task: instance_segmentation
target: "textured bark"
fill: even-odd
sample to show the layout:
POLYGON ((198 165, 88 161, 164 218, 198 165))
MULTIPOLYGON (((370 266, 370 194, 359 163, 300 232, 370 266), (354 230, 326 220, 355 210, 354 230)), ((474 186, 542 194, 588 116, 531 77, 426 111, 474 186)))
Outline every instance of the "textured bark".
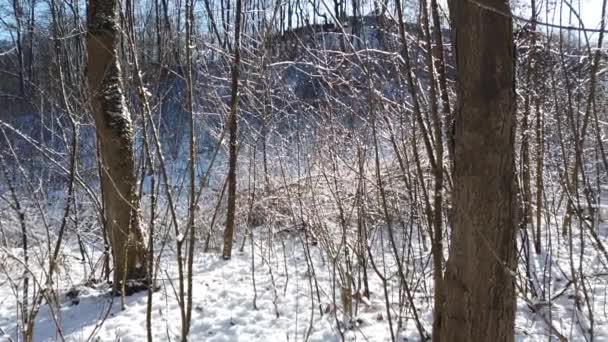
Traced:
POLYGON ((117 0, 90 0, 88 6, 88 31, 87 42, 88 64, 87 77, 98 137, 99 137, 102 163, 101 181, 104 194, 104 203, 108 234, 113 256, 115 285, 123 280, 146 279, 146 253, 143 236, 139 226, 138 215, 138 202, 136 192, 136 179, 134 169, 133 134, 132 125, 123 94, 120 66, 117 56, 117 46, 120 36, 117 0))
POLYGON ((502 0, 481 0, 471 1, 451 0, 450 8, 454 26, 458 77, 457 83, 458 103, 456 114, 454 168, 454 212, 451 250, 445 275, 446 299, 441 333, 444 341, 514 341, 515 298, 513 270, 515 263, 515 237, 517 222, 514 151, 515 107, 514 76, 514 48, 512 38, 512 22, 509 16, 509 4, 502 0))

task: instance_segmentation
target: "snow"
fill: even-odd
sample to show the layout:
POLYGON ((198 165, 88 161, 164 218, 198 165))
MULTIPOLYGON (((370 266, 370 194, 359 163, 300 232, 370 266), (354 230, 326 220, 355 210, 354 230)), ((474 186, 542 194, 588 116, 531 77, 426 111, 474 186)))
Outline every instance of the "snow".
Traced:
MULTIPOLYGON (((294 234, 283 238, 284 246, 278 243, 268 244, 269 239, 256 240, 254 248, 255 290, 252 275, 251 245, 248 240, 242 252, 235 251, 231 260, 225 261, 216 253, 197 253, 194 264, 194 284, 192 321, 190 341, 341 341, 339 329, 343 328, 339 291, 332 291, 336 271, 320 246, 309 246, 315 277, 311 277, 301 236, 294 234), (320 289, 317 297, 316 286, 320 289)), ((147 292, 142 292, 126 298, 124 310, 121 310, 121 299, 108 295, 110 288, 104 283, 86 287, 78 277, 81 267, 72 267, 69 274, 61 272, 60 306, 55 324, 49 305, 43 305, 36 319, 34 341, 54 341, 60 339, 55 325, 60 324, 62 334, 66 341, 87 341, 93 335, 96 341, 146 341, 146 318, 147 292), (67 291, 75 286, 79 292, 76 298, 66 296, 67 291)), ((565 249, 559 247, 552 255, 544 253, 531 259, 534 272, 541 275, 545 270, 545 260, 553 265, 550 270, 553 274, 549 298, 556 296, 552 302, 529 299, 530 295, 519 294, 516 328, 517 341, 536 341, 548 338, 550 329, 546 322, 551 321, 560 334, 573 341, 584 340, 580 331, 579 322, 584 326, 588 321, 586 307, 582 305, 582 312, 575 308, 572 287, 565 278, 570 266, 565 249)), ((160 290, 153 295, 152 319, 154 341, 178 340, 181 327, 176 291, 178 281, 174 253, 168 252, 161 260, 158 282, 160 290)), ((352 330, 343 331, 346 341, 391 341, 380 279, 369 269, 371 296, 352 303, 356 319, 352 330)), ((605 267, 589 246, 582 260, 588 277, 588 288, 594 301, 595 341, 608 341, 607 289, 608 277, 600 273, 605 267)), ((0 326, 7 335, 17 341, 17 297, 6 275, 15 272, 13 280, 18 279, 18 266, 0 276, 0 326)), ((432 330, 432 290, 421 285, 414 288, 418 313, 427 332, 432 330)), ((417 341, 419 336, 407 307, 400 316, 404 323, 398 333, 399 341, 417 341)), ((394 327, 398 319, 398 277, 388 274, 394 327)), ((408 265, 412 283, 417 279, 430 282, 431 274, 428 269, 417 275, 415 267, 423 265, 430 255, 420 249, 420 265, 408 265)), ((4 249, 2 260, 7 265, 8 255, 19 251, 4 249)), ((392 256, 387 252, 385 257, 390 274, 392 256)))
MULTIPOLYGON (((249 252, 236 253, 230 261, 223 261, 219 255, 209 254, 198 255, 194 268, 194 289, 191 341, 273 341, 302 340, 307 333, 312 313, 313 325, 308 341, 339 341, 331 295, 330 287, 332 271, 328 264, 323 265, 317 256, 317 278, 322 288, 321 294, 323 317, 319 311, 319 304, 314 298, 317 293, 311 293, 310 280, 302 248, 292 241, 293 251, 287 257, 287 277, 284 266, 271 266, 260 255, 256 256, 256 310, 253 306, 254 293, 251 272, 251 261, 249 252), (269 270, 270 266, 274 268, 272 277, 269 270), (314 309, 310 306, 314 299, 314 309)), ((146 339, 146 293, 140 293, 127 298, 125 310, 121 311, 120 299, 108 296, 109 286, 103 285, 95 288, 80 286, 79 302, 76 306, 66 298, 62 301, 60 312, 63 336, 68 340, 86 340, 111 306, 111 311, 96 336, 101 341, 115 340, 118 336, 123 341, 141 341, 146 339)), ((159 277, 161 290, 154 294, 152 316, 155 341, 177 339, 180 331, 179 308, 172 286, 177 286, 176 268, 166 264, 168 257, 163 262, 171 277, 159 277)), ((377 301, 361 305, 359 318, 363 321, 358 331, 347 332, 347 335, 370 336, 384 340, 390 340, 385 321, 377 321, 378 314, 382 315, 385 309, 379 296, 377 301)), ((15 296, 7 286, 1 286, 0 326, 7 328, 11 335, 16 338, 15 296)), ((37 317, 34 341, 53 341, 57 338, 55 324, 46 306, 37 317)), ((276 263, 285 256, 277 255, 276 263)))

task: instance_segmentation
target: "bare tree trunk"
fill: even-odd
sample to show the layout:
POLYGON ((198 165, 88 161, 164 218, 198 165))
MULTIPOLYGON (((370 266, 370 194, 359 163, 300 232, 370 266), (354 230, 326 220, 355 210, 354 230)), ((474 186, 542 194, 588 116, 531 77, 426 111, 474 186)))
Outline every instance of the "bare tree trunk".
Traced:
POLYGON ((189 172, 190 180, 188 220, 187 232, 189 233, 189 241, 187 249, 187 277, 186 316, 186 320, 182 325, 182 341, 187 342, 190 329, 190 325, 192 320, 193 274, 194 253, 195 245, 195 229, 196 193, 195 189, 196 175, 196 138, 194 121, 193 102, 193 83, 192 60, 192 53, 194 21, 193 0, 186 0, 186 9, 185 13, 186 29, 186 51, 187 59, 186 63, 187 97, 187 107, 189 114, 189 151, 190 159, 189 172))
POLYGON ((37 5, 35 0, 30 2, 30 17, 28 25, 29 32, 28 43, 28 79, 33 82, 34 79, 34 42, 35 20, 35 10, 37 5))
POLYGON ((231 99, 231 103, 230 112, 228 120, 229 138, 229 153, 228 190, 227 219, 224 235, 223 258, 230 259, 231 255, 234 232, 236 204, 236 190, 237 146, 237 136, 238 132, 237 128, 238 91, 238 85, 240 61, 240 47, 241 17, 242 7, 241 0, 237 0, 235 11, 235 33, 234 58, 232 68, 231 99))
POLYGON ((535 74, 535 65, 534 61, 536 53, 536 7, 535 0, 531 1, 532 12, 530 30, 531 31, 528 55, 526 60, 524 88, 525 92, 524 99, 524 109, 523 118, 521 126, 521 157, 522 161, 521 168, 522 189, 523 191, 522 196, 523 216, 521 222, 522 229, 527 230, 531 225, 536 254, 540 253, 539 247, 540 245, 540 235, 537 236, 538 230, 534 230, 534 223, 532 217, 532 189, 531 185, 532 179, 531 145, 530 140, 532 130, 530 116, 532 111, 534 87, 536 79, 535 74))
POLYGON ((25 95, 24 65, 23 49, 22 34, 22 18, 21 20, 22 12, 22 8, 18 0, 13 0, 13 10, 15 19, 16 29, 16 39, 17 53, 19 68, 20 90, 20 95, 23 96, 25 95))
POLYGON ((434 180, 433 209, 427 214, 431 216, 432 225, 431 232, 433 264, 434 294, 433 341, 440 342, 441 338, 440 328, 442 320, 442 312, 441 307, 444 301, 443 276, 442 272, 443 268, 443 242, 442 235, 443 181, 444 177, 443 158, 444 153, 442 132, 443 124, 442 119, 439 114, 439 101, 436 86, 435 63, 433 62, 432 39, 430 31, 430 26, 428 6, 426 0, 421 0, 421 18, 425 40, 428 47, 426 58, 427 67, 429 74, 429 81, 430 109, 432 121, 432 132, 434 140, 435 165, 432 169, 434 180))
POLYGON ((87 77, 97 132, 99 137, 102 163, 101 179, 105 205, 108 233, 114 261, 114 275, 115 285, 124 280, 146 279, 146 251, 142 232, 139 227, 138 212, 138 201, 136 193, 136 178, 134 168, 133 135, 132 124, 123 93, 120 65, 117 55, 118 44, 120 35, 118 13, 118 2, 114 0, 90 0, 88 8, 88 37, 87 42, 88 64, 87 77))
POLYGON ((514 47, 512 39, 512 18, 501 14, 510 12, 509 3, 501 0, 479 0, 475 3, 453 0, 449 4, 454 24, 458 78, 458 103, 456 115, 453 204, 454 208, 452 243, 445 276, 446 298, 442 328, 442 335, 448 341, 514 341, 515 296, 513 270, 515 263, 515 241, 518 209, 516 198, 514 152, 515 108, 514 73, 514 47))
POLYGON ((542 215, 543 209, 543 201, 544 179, 543 175, 544 165, 544 123, 543 114, 540 108, 539 100, 537 100, 536 109, 536 131, 537 137, 536 150, 537 154, 536 159, 536 199, 535 203, 536 205, 536 231, 535 250, 536 254, 540 254, 542 249, 541 240, 542 215))
MULTIPOLYGON (((536 103, 536 124, 535 128, 536 136, 536 195, 535 203, 536 207, 536 221, 534 245, 536 254, 541 254, 541 227, 542 223, 541 218, 542 214, 543 168, 543 158, 544 152, 543 148, 544 142, 544 137, 542 112, 540 109, 540 100, 537 95, 533 99, 536 103)), ((537 15, 536 0, 531 0, 532 13, 531 20, 531 50, 529 53, 527 64, 527 93, 532 93, 532 86, 536 86, 538 81, 537 72, 533 66, 534 60, 538 58, 536 51, 536 29, 537 15)), ((526 101, 530 101, 529 106, 532 106, 531 99, 527 98, 531 95, 527 95, 526 101)), ((530 211, 530 223, 532 223, 532 214, 530 211)), ((530 163, 528 173, 532 172, 530 163)), ((527 114, 532 110, 526 109, 527 114)))

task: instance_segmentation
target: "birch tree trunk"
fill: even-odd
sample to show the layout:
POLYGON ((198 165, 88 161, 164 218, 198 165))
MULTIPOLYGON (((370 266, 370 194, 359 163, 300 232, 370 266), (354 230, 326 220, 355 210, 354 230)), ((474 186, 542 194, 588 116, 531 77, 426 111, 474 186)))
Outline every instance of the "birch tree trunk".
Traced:
POLYGON ((102 161, 101 181, 104 194, 104 203, 108 234, 113 256, 115 286, 125 280, 146 279, 146 253, 143 235, 139 225, 138 214, 138 201, 136 193, 136 179, 134 168, 133 131, 130 116, 126 106, 122 88, 120 65, 117 55, 120 32, 117 0, 89 0, 87 13, 88 19, 88 31, 87 42, 88 64, 87 75, 90 95, 95 121, 102 161))

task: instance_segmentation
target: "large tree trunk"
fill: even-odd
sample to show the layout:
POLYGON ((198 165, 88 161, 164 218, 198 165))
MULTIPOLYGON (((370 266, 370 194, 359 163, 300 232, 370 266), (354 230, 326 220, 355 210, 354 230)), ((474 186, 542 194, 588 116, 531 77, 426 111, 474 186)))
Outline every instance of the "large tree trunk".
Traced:
POLYGON ((514 152, 515 110, 514 75, 514 48, 512 38, 512 21, 508 14, 510 10, 507 2, 503 0, 481 0, 471 1, 451 0, 450 9, 454 26, 458 77, 458 104, 456 116, 454 166, 454 190, 453 197, 454 209, 452 241, 445 277, 446 299, 444 306, 445 314, 441 332, 446 341, 514 341, 515 296, 513 271, 515 267, 515 238, 518 210, 516 200, 514 152))
POLYGON ((143 236, 139 226, 138 213, 138 202, 136 192, 136 179, 134 169, 133 134, 132 125, 123 94, 120 65, 117 55, 117 51, 120 34, 117 0, 90 0, 88 7, 88 33, 87 42, 88 64, 87 77, 98 137, 99 137, 102 163, 101 181, 104 194, 104 204, 108 233, 113 255, 115 284, 119 284, 122 280, 145 279, 146 273, 146 253, 143 236))

